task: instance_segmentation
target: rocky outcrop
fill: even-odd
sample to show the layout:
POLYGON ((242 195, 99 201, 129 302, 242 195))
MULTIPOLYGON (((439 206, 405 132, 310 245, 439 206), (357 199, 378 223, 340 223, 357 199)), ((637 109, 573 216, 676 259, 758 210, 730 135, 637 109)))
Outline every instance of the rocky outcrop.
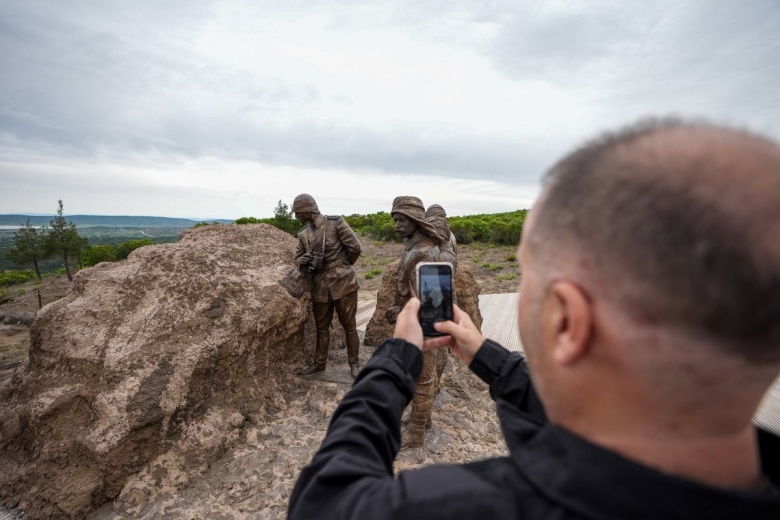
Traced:
POLYGON ((29 363, 0 385, 0 496, 3 505, 24 509, 26 518, 80 517, 113 499, 127 510, 146 501, 153 486, 177 487, 219 458, 238 438, 245 422, 261 423, 266 414, 278 412, 285 403, 277 388, 313 345, 313 328, 304 326, 310 313, 308 296, 295 300, 276 282, 290 269, 296 239, 273 227, 261 224, 244 226, 209 226, 186 231, 178 243, 145 247, 133 252, 125 263, 103 263, 78 273, 66 297, 39 310, 31 329, 29 363))
MULTIPOLYGON (((393 306, 396 284, 396 276, 400 260, 388 265, 382 277, 381 286, 377 294, 377 304, 376 309, 366 328, 364 343, 373 346, 378 345, 383 340, 393 336, 394 325, 388 322, 385 316, 387 310, 393 306)), ((479 298, 480 288, 474 277, 472 267, 468 265, 458 265, 454 279, 456 300, 457 305, 469 315, 477 327, 481 331, 482 317, 479 307, 479 298)))
POLYGON ((5 324, 14 325, 18 324, 23 325, 30 325, 33 321, 35 317, 35 313, 24 311, 9 310, 5 311, 0 311, 0 323, 5 324))

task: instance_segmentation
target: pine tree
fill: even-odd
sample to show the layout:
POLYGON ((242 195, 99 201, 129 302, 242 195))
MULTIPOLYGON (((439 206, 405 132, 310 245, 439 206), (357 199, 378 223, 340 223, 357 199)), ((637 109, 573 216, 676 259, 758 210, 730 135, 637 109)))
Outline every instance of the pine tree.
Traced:
POLYGON ((74 257, 80 261, 80 251, 87 244, 86 240, 79 236, 74 223, 66 221, 63 215, 63 201, 59 200, 57 213, 54 218, 50 221, 50 231, 48 236, 47 245, 48 252, 53 256, 55 255, 61 258, 69 281, 73 280, 69 259, 74 257))
POLYGON ((33 227, 30 223, 30 219, 28 218, 26 224, 17 231, 14 236, 14 246, 6 252, 6 257, 13 262, 22 265, 32 263, 36 274, 37 278, 41 280, 41 275, 39 265, 39 261, 48 257, 46 249, 47 237, 47 231, 45 226, 38 228, 33 227))

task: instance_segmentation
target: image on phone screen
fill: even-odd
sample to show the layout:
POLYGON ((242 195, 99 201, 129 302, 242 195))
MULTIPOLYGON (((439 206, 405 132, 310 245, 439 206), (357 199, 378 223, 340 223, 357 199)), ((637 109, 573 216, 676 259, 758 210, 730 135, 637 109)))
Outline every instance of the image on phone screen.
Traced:
POLYGON ((418 266, 418 278, 419 296, 421 303, 419 316, 424 336, 438 336, 443 334, 434 329, 433 324, 438 321, 452 320, 453 294, 452 268, 450 264, 442 263, 425 263, 418 266))

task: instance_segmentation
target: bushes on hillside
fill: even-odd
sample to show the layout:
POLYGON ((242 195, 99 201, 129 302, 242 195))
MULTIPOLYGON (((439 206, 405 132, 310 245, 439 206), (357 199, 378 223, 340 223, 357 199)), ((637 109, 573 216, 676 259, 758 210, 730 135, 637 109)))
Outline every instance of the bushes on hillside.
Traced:
POLYGON ((258 219, 254 217, 243 217, 236 220, 234 224, 251 224, 262 223, 274 226, 296 237, 298 232, 303 226, 298 220, 294 218, 292 210, 280 200, 279 200, 274 212, 274 217, 268 218, 258 219))
POLYGON ((376 240, 385 241, 402 241, 396 232, 394 222, 390 213, 382 211, 376 213, 365 215, 354 214, 344 217, 348 225, 359 235, 368 236, 376 240))
POLYGON ((481 242, 508 245, 517 245, 520 239, 524 222, 527 214, 527 210, 518 210, 513 212, 450 217, 449 222, 450 228, 458 243, 465 244, 476 242, 481 242))
POLYGON ((102 245, 95 245, 85 249, 82 253, 82 259, 85 267, 90 267, 102 262, 112 262, 117 260, 117 253, 115 247, 110 244, 104 244, 102 245))
POLYGON ((143 246, 152 245, 152 241, 149 239, 137 239, 124 242, 116 246, 116 259, 119 260, 126 259, 131 252, 143 246))
MULTIPOLYGON (((518 210, 513 212, 449 217, 450 228, 458 243, 465 244, 476 242, 510 245, 518 245, 521 236, 527 210, 518 210)), ((366 215, 354 214, 343 217, 358 236, 366 236, 379 241, 401 241, 390 213, 381 211, 366 215)), ((280 201, 273 218, 258 219, 253 217, 246 217, 236 220, 235 224, 267 223, 296 236, 302 225, 292 217, 286 206, 280 201)))
POLYGON ((8 286, 23 283, 37 276, 33 270, 7 270, 0 273, 0 286, 8 286))

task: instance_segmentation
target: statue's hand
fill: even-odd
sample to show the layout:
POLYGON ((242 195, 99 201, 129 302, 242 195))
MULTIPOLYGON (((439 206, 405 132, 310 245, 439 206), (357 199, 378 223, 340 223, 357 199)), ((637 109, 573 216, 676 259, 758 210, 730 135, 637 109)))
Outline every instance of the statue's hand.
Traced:
POLYGON ((298 260, 299 262, 301 267, 307 266, 307 265, 311 263, 312 257, 311 253, 309 252, 305 252, 298 260))
POLYGON ((390 308, 385 312, 385 316, 387 321, 392 324, 396 323, 398 314, 399 314, 400 310, 399 306, 395 306, 390 308))

